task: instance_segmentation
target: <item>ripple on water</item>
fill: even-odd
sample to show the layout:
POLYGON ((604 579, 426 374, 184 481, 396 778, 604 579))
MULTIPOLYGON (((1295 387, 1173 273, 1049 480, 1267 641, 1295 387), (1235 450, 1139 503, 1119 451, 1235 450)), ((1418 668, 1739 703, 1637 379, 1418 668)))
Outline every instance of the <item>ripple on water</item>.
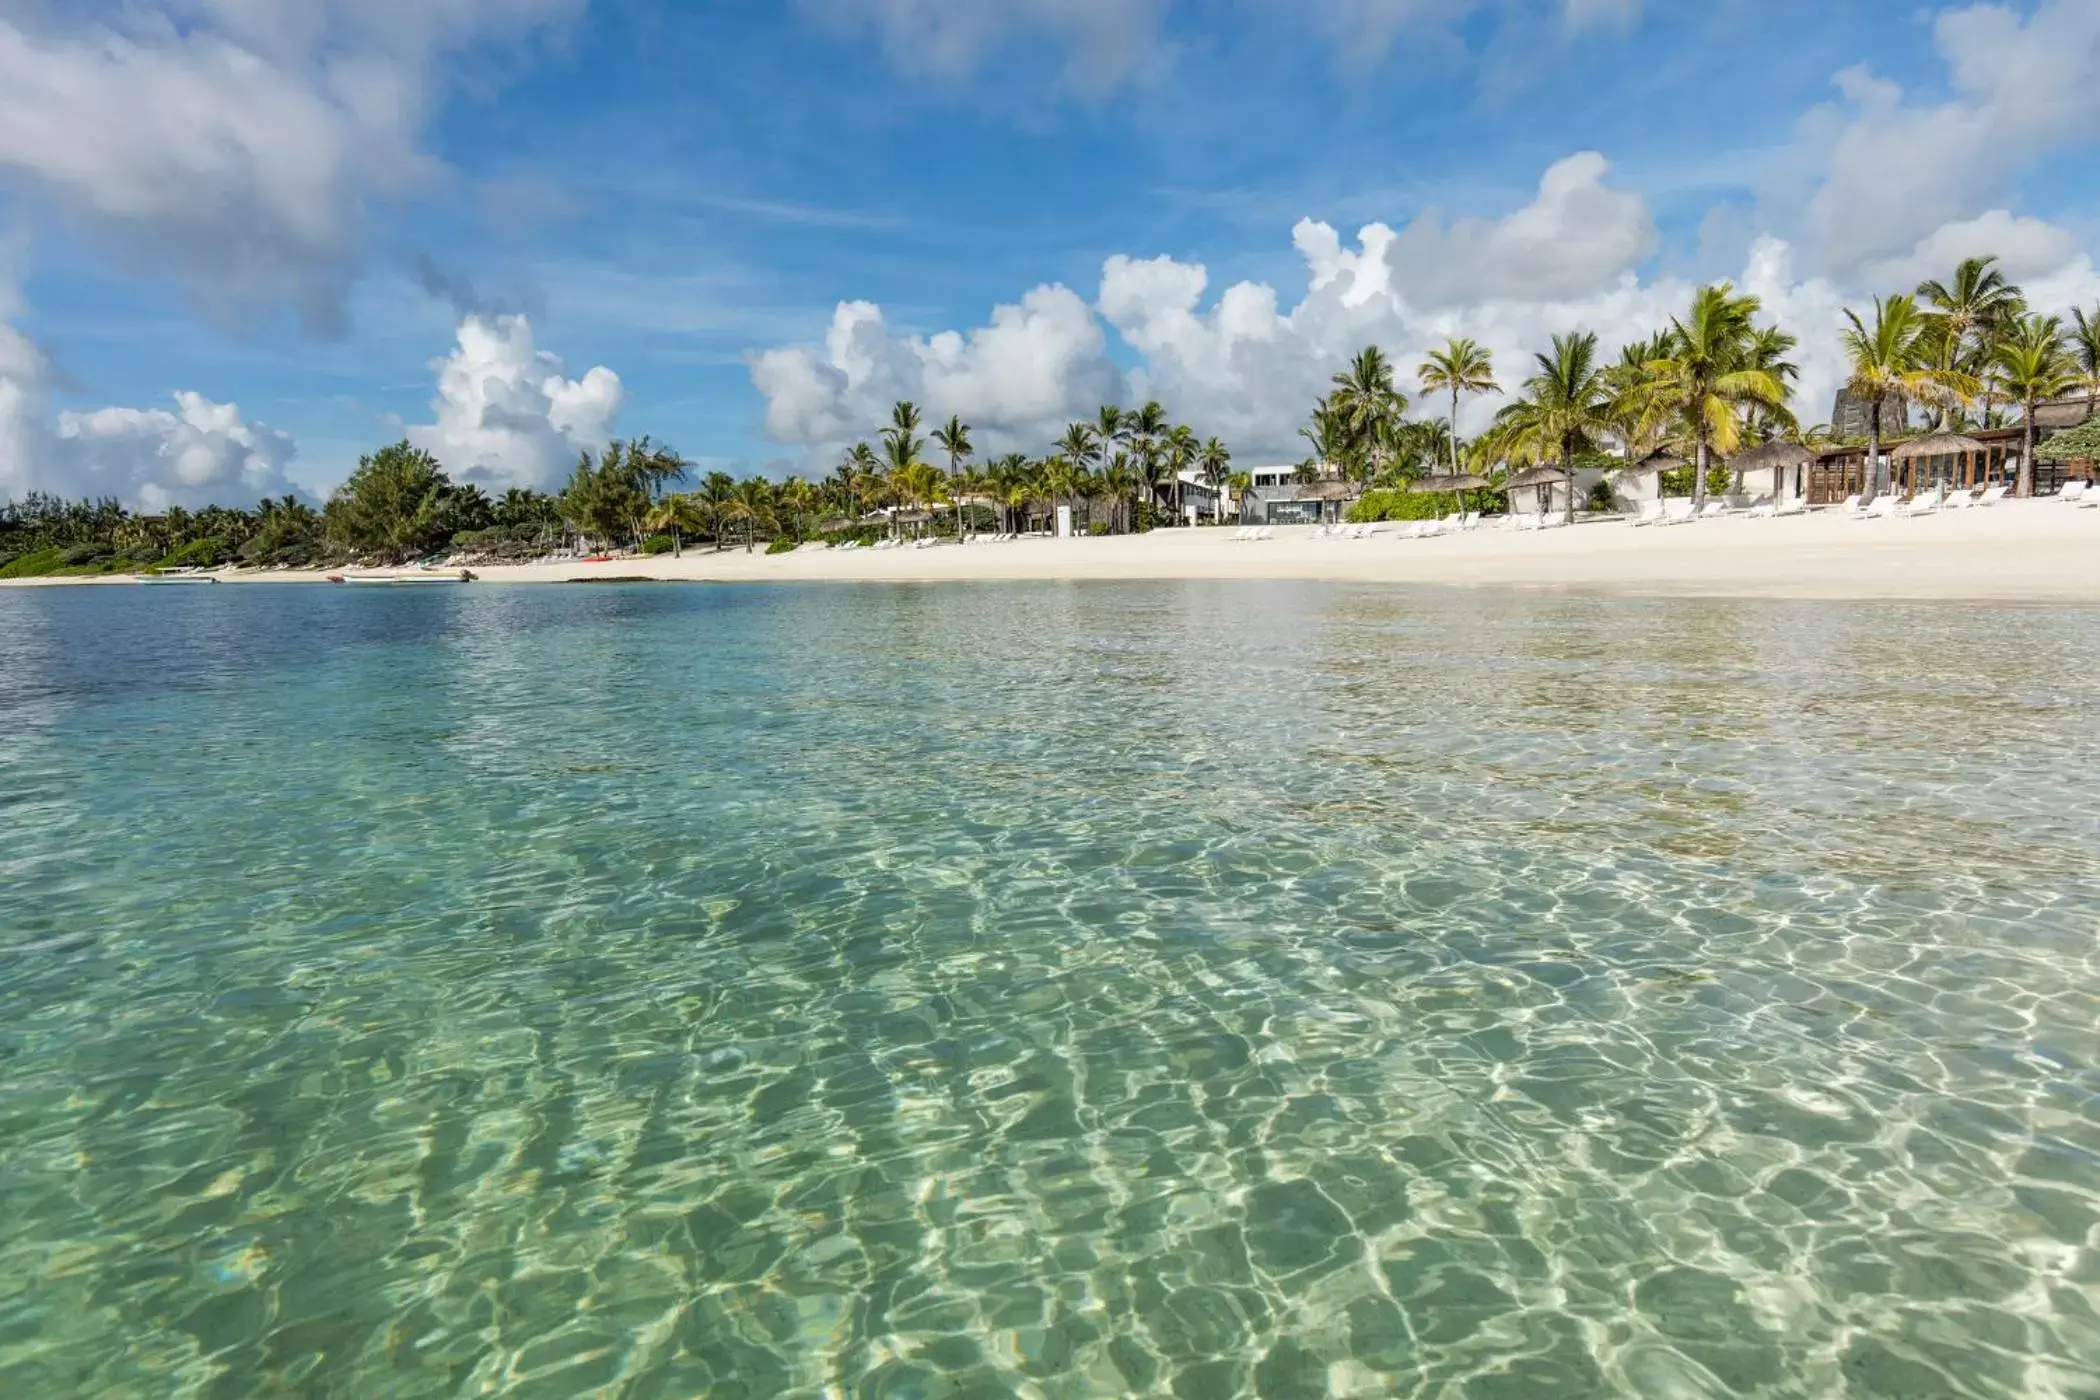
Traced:
POLYGON ((21 1395, 1051 1396, 2076 1395, 2100 1392, 2100 790, 2093 787, 2100 614, 1433 596, 1352 587, 1083 587, 502 590, 355 597, 298 590, 43 591, 0 596, 0 1380, 21 1395))

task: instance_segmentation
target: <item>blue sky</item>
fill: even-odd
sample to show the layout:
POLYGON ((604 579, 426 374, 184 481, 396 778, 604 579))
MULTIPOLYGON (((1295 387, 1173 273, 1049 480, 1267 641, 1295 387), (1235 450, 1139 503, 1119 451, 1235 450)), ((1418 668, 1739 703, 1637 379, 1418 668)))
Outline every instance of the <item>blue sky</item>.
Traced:
MULTIPOLYGON (((1281 450, 1323 375, 1361 338, 1402 356, 1453 329, 1482 335, 1509 368, 1572 320, 1624 338, 1692 281, 1779 267, 1773 302, 1822 337, 1837 307, 1998 235, 2023 275, 2076 300, 2091 287, 2099 24, 2068 0, 2010 8, 1604 0, 802 0, 679 6, 637 0, 178 0, 100 8, 0 0, 0 301, 18 345, 0 361, 33 406, 0 441, 0 492, 35 484, 239 497, 267 478, 322 493, 370 447, 408 430, 492 483, 545 477, 580 441, 646 431, 711 464, 815 466, 892 392, 975 417, 998 442, 1022 447, 1091 396, 1161 393, 1170 409, 1256 455, 1281 450), (516 316, 569 382, 600 365, 619 377, 616 397, 578 390, 569 408, 531 388, 550 362, 529 358, 518 396, 433 406, 462 319, 516 316), (63 92, 5 80, 71 65, 105 82, 104 111, 76 119, 63 92), (968 334, 1046 284, 1072 294, 982 346, 968 334), (1243 281, 1274 290, 1274 317, 1217 318, 1220 294, 1243 281), (1295 225, 1325 223, 1350 261, 1327 285, 1295 225), (867 355, 819 349, 841 301, 879 306, 852 327, 867 355), (1539 195, 1548 170, 1590 151, 1604 163, 1571 169, 1562 206, 1539 195), (179 391, 238 408, 238 427, 175 410, 179 391), (1368 277, 1357 234, 1375 223, 1398 234, 1368 277), (1172 258, 1110 291, 1104 263, 1172 258), (1174 292, 1200 264, 1204 289, 1184 316, 1174 292), (924 338, 952 328, 964 338, 945 360, 924 338)), ((521 359, 515 334, 484 354, 521 359)))

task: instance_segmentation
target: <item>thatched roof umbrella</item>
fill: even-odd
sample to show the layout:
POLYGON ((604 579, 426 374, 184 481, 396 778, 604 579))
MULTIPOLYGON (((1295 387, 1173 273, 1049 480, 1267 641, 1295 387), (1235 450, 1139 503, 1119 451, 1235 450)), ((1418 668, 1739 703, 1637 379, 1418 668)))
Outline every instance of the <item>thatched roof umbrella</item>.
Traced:
MULTIPOLYGON (((1615 468, 1612 474, 1615 480, 1674 472, 1687 465, 1685 460, 1665 450, 1658 450, 1640 461, 1615 468)), ((1658 484, 1658 497, 1662 493, 1658 484)))
POLYGON ((1979 440, 1957 433, 1941 431, 1897 445, 1890 455, 1891 463, 1959 457, 1988 452, 1986 445, 1979 440))
POLYGON ((1543 516, 1549 505, 1544 493, 1554 486, 1570 482, 1570 476, 1560 469, 1546 466, 1538 466, 1511 475, 1501 484, 1505 492, 1534 487, 1538 492, 1539 513, 1543 516))
POLYGON ((1782 488, 1783 473, 1812 464, 1816 455, 1802 443, 1783 439, 1768 442, 1739 453, 1727 463, 1739 488, 1746 473, 1769 470, 1774 472, 1773 501, 1775 508, 1784 492, 1782 488))
POLYGON ((1685 460, 1666 451, 1658 450, 1640 461, 1615 468, 1614 474, 1622 477, 1664 473, 1676 471, 1687 465, 1685 460))

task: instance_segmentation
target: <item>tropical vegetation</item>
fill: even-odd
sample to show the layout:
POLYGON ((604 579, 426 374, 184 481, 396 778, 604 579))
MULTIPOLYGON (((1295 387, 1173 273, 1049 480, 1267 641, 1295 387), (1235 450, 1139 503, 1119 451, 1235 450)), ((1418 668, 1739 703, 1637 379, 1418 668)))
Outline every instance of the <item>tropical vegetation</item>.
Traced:
MULTIPOLYGON (((1460 412, 1466 397, 1504 394, 1490 352, 1459 337, 1424 353, 1413 376, 1431 405, 1417 418, 1386 350, 1367 345, 1334 375, 1300 431, 1306 455, 1273 471, 1300 483, 1343 481, 1352 519, 1405 519, 1442 512, 1455 489, 1464 508, 1502 507, 1512 477, 1556 494, 1567 519, 1577 510, 1574 473, 1603 467, 1606 484, 1589 488, 1590 507, 1609 506, 1612 477, 1647 468, 1696 501, 1729 485, 1728 458, 1775 437, 1864 449, 1868 494, 1881 490, 1885 448, 1921 430, 1950 433, 1998 425, 2005 405, 2024 423, 2017 490, 2032 493, 2036 461, 2089 461, 2094 425, 2043 441, 2037 406, 2077 394, 2100 410, 2100 306, 2061 319, 2037 315, 1992 257, 1844 314, 1845 389, 1864 410, 1864 434, 1842 445, 1827 426, 1802 427, 1791 404, 1799 376, 1794 335, 1769 322, 1758 299, 1723 283, 1697 289, 1683 315, 1608 354, 1591 331, 1559 333, 1477 438, 1460 437, 1460 412)), ((847 448, 822 479, 700 474, 676 452, 643 436, 581 455, 558 492, 511 488, 496 496, 451 475, 433 454, 404 440, 369 454, 320 509, 291 495, 239 508, 133 510, 112 499, 68 501, 37 492, 0 505, 0 577, 241 565, 275 567, 436 558, 506 561, 579 550, 792 549, 806 542, 1046 529, 1066 509, 1080 533, 1129 533, 1190 520, 1189 486, 1208 487, 1210 524, 1242 512, 1257 486, 1223 439, 1174 421, 1161 404, 1109 405, 1068 425, 1039 453, 985 454, 971 425, 955 414, 929 427, 918 405, 900 401, 877 432, 847 448)))

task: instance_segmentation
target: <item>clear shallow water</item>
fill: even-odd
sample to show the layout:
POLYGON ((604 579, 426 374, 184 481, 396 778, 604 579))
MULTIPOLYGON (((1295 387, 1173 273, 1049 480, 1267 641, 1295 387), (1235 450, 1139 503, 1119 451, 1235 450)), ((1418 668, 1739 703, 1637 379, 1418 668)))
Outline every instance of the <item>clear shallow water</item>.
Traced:
POLYGON ((0 1390, 12 1395, 1061 1396, 2095 1395, 2100 1376, 2100 614, 1432 596, 1322 585, 337 592, 261 589, 0 592, 0 1390))

